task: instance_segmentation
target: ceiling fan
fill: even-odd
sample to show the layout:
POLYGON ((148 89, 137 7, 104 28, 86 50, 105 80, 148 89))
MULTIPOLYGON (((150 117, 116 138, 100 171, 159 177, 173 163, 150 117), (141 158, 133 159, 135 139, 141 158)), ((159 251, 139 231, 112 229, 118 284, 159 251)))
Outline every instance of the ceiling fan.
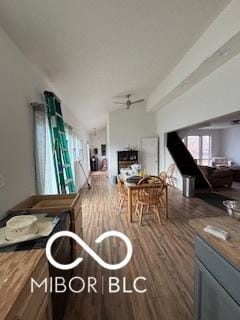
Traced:
POLYGON ((126 105, 126 109, 129 110, 132 104, 134 104, 139 103, 144 101, 144 99, 134 100, 136 101, 131 101, 130 98, 132 95, 133 94, 128 94, 124 97, 126 97, 126 102, 115 102, 113 103, 126 105))

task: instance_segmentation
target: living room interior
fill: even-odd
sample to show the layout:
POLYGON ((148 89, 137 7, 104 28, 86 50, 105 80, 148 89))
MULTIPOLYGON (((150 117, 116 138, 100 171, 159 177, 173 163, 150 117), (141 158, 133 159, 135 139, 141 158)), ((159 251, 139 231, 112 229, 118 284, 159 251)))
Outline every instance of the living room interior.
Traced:
MULTIPOLYGON (((216 192, 227 196, 231 198, 239 197, 240 186, 239 171, 239 160, 240 160, 238 152, 239 142, 239 112, 235 112, 210 121, 205 123, 201 123, 191 127, 179 130, 177 133, 193 158, 196 164, 210 184, 212 189, 216 192)), ((182 158, 182 153, 178 155, 182 158)))
POLYGON ((240 239, 240 154, 239 150, 240 120, 240 0, 106 1, 0 0, 0 100, 1 104, 0 133, 0 320, 7 320, 107 320, 117 319, 136 320, 236 320, 240 319, 240 239), (48 254, 49 242, 61 231, 69 232, 55 242, 48 254), (57 279, 66 290, 58 292, 57 279), (128 263, 117 268, 128 257, 128 263), (36 280, 32 291, 32 277, 36 280))
POLYGON ((240 131, 239 120, 240 113, 238 112, 212 120, 208 123, 201 124, 187 130, 178 131, 179 136, 184 136, 183 141, 195 160, 197 164, 211 183, 214 190, 234 198, 239 196, 240 182, 239 176, 240 160, 238 151, 239 145, 239 135, 240 131))
MULTIPOLYGON (((228 199, 237 200, 240 194, 239 173, 239 161, 238 150, 239 144, 238 140, 239 134, 239 112, 235 112, 215 119, 186 128, 167 134, 167 147, 173 159, 176 162, 180 177, 190 175, 195 176, 195 195, 215 206, 224 209, 223 201, 228 199)), ((177 173, 175 179, 177 180, 177 173)))

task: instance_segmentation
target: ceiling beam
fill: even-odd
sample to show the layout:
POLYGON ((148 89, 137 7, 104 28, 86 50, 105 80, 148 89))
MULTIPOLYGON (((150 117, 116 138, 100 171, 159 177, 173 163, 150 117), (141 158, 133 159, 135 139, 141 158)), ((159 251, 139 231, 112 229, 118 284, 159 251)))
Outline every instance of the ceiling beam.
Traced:
POLYGON ((240 0, 233 0, 222 12, 204 33, 173 70, 158 86, 151 94, 147 102, 147 110, 151 111, 155 111, 165 106, 172 101, 195 85, 200 81, 240 52, 240 0))

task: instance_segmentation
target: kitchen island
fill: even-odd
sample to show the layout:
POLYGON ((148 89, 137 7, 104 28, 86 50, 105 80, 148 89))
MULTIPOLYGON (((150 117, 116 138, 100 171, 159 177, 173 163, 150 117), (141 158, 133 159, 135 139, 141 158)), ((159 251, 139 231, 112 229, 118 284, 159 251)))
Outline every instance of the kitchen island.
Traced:
POLYGON ((190 225, 196 230, 195 257, 195 319, 202 320, 225 320, 227 319, 236 320, 240 319, 240 223, 227 216, 215 217, 195 219, 190 220, 190 225), (228 232, 229 236, 228 240, 222 240, 214 236, 207 233, 203 230, 208 224, 228 232))
POLYGON ((44 279, 49 276, 48 265, 47 259, 45 254, 45 250, 38 250, 33 250, 13 252, 0 253, 0 320, 6 320, 19 319, 23 320, 27 319, 38 320, 52 320, 52 315, 51 298, 50 294, 44 292, 44 286, 31 293, 31 276, 39 283, 44 279))

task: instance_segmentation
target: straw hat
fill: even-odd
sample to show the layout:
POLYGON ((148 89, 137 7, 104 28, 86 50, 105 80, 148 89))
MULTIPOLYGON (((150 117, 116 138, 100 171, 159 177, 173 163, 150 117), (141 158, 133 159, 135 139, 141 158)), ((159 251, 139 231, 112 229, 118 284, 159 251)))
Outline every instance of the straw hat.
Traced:
POLYGON ((33 215, 22 215, 20 216, 16 216, 8 220, 5 227, 0 229, 0 246, 8 245, 33 239, 39 238, 44 236, 48 236, 52 231, 54 226, 52 222, 46 219, 39 219, 33 215))

